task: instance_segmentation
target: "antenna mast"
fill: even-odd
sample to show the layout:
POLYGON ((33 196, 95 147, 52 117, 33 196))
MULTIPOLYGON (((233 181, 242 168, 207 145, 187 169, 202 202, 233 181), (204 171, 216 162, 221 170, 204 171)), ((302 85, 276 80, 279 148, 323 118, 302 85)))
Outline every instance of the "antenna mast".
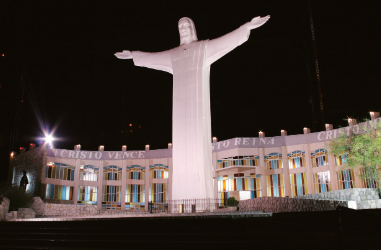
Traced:
POLYGON ((313 21, 312 10, 311 0, 309 0, 308 3, 309 14, 310 20, 311 31, 313 47, 314 49, 314 55, 316 72, 317 84, 318 84, 320 111, 322 121, 323 125, 325 123, 323 105, 323 97, 321 88, 320 77, 318 62, 317 52, 315 36, 313 21))

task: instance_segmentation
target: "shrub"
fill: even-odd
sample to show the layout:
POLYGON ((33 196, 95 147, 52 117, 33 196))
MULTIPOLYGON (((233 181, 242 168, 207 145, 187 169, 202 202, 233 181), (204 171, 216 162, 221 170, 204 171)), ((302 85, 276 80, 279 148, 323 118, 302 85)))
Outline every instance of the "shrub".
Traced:
POLYGON ((19 207, 20 208, 28 208, 32 205, 33 201, 33 195, 29 193, 25 192, 25 190, 21 187, 20 187, 16 184, 12 184, 9 182, 3 182, 1 183, 0 184, 0 192, 2 196, 8 198, 10 201, 10 211, 17 211, 19 207))
POLYGON ((231 197, 227 199, 227 206, 237 206, 238 205, 238 201, 233 197, 231 197))

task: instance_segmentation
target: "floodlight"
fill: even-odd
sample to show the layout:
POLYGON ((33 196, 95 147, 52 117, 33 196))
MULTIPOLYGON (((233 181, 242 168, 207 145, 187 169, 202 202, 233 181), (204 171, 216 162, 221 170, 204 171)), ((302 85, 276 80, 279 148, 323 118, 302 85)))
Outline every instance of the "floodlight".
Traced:
POLYGON ((46 142, 47 143, 51 144, 54 139, 51 135, 46 135, 46 137, 44 139, 46 142))

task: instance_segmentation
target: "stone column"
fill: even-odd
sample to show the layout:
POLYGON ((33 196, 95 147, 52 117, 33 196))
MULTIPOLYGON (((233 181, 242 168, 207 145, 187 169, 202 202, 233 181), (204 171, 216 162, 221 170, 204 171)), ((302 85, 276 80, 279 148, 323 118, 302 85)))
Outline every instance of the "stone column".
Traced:
MULTIPOLYGON (((41 167, 40 177, 40 181, 42 185, 41 188, 40 192, 41 198, 45 198, 46 196, 46 167, 48 162, 47 161, 47 145, 43 143, 44 144, 40 144, 40 147, 43 152, 42 169, 41 167)), ((16 152, 12 152, 11 154, 10 165, 11 167, 12 158, 15 153, 16 152)), ((12 167, 12 171, 11 176, 13 173, 13 169, 12 167)))
POLYGON ((362 182, 361 175, 360 167, 356 167, 353 171, 354 172, 354 176, 355 188, 363 188, 362 182))
MULTIPOLYGON (((357 167, 357 168, 353 170, 354 175, 353 178, 354 183, 356 188, 360 188, 362 187, 362 183, 360 173, 361 175, 360 167, 357 167)), ((353 126, 357 124, 357 123, 356 119, 354 119, 348 118, 348 123, 351 133, 353 133, 353 126)), ((373 116, 371 111, 370 113, 372 121, 376 115, 373 111, 373 116)))
POLYGON ((291 197, 290 179, 289 168, 287 152, 287 148, 286 146, 282 146, 282 160, 283 170, 284 184, 285 196, 291 197))
POLYGON ((78 204, 78 197, 79 181, 79 177, 80 163, 80 159, 76 159, 75 161, 76 161, 74 173, 74 177, 73 198, 73 204, 76 205, 78 204))
MULTIPOLYGON (((261 197, 267 197, 267 177, 264 173, 263 175, 261 175, 260 179, 261 193, 261 197)), ((266 170, 264 160, 264 148, 260 148, 258 149, 259 155, 259 166, 261 169, 262 167, 264 171, 263 171, 265 174, 266 170)))
POLYGON ((148 159, 146 159, 145 162, 145 173, 146 171, 145 178, 145 211, 148 211, 149 195, 150 176, 150 167, 149 169, 150 164, 150 160, 148 159))
MULTIPOLYGON (((335 159, 333 154, 328 154, 328 164, 329 168, 331 185, 331 191, 338 190, 337 177, 335 167, 335 159)), ((325 124, 326 130, 327 131, 333 130, 333 125, 331 124, 325 124)), ((350 119, 351 121, 352 123, 352 119, 350 119)))
POLYGON ((168 200, 172 200, 172 192, 173 184, 172 186, 173 180, 173 171, 172 158, 167 158, 168 169, 168 173, 167 188, 168 189, 167 192, 168 200))
POLYGON ((101 160, 100 159, 98 164, 99 168, 98 185, 97 202, 97 209, 100 210, 102 209, 102 194, 103 174, 103 161, 101 160))
POLYGON ((125 206, 126 188, 126 181, 127 177, 126 172, 126 160, 122 160, 122 172, 121 181, 122 185, 121 194, 121 210, 123 211, 125 210, 125 206))
POLYGON ((315 193, 314 186, 313 177, 312 166, 311 155, 310 144, 304 144, 305 158, 305 164, 307 179, 307 184, 308 194, 312 194, 315 193))
POLYGON ((331 191, 338 190, 338 185, 337 174, 335 168, 335 159, 333 154, 328 154, 328 160, 330 176, 331 186, 331 191))
POLYGON ((218 178, 215 169, 216 171, 217 167, 218 153, 212 153, 213 172, 213 181, 214 197, 215 197, 219 199, 221 198, 218 195, 218 181, 217 177, 218 178))

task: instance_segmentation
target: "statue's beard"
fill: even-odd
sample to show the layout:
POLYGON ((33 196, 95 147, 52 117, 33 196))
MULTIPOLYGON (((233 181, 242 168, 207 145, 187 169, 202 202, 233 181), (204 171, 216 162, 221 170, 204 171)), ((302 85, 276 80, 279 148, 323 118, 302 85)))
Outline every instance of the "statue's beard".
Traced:
POLYGON ((190 33, 185 36, 181 36, 180 34, 180 39, 181 43, 180 45, 187 43, 187 42, 190 43, 194 41, 195 41, 194 37, 192 33, 190 33))
POLYGON ((194 34, 194 32, 192 28, 191 31, 185 36, 181 36, 181 34, 179 31, 180 35, 180 45, 182 45, 186 43, 190 43, 196 41, 197 41, 197 37, 194 34))

